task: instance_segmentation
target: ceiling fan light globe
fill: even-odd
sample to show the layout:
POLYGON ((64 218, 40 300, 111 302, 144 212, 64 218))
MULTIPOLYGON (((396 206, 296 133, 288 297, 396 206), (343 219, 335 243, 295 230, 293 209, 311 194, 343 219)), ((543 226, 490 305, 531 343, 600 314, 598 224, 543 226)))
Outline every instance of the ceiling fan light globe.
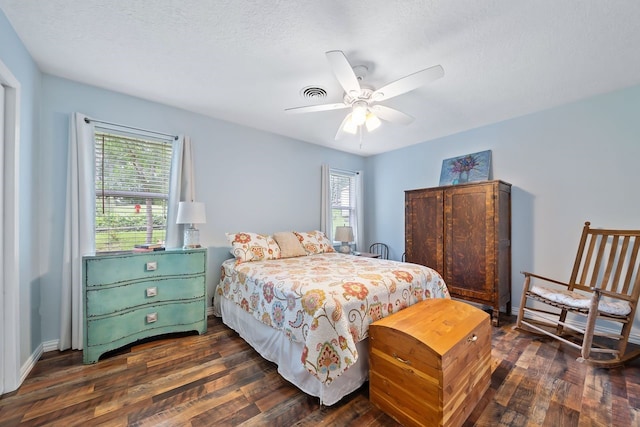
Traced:
POLYGON ((345 133, 353 134, 354 135, 357 133, 358 125, 354 123, 351 114, 350 117, 346 120, 342 129, 345 133))
POLYGON ((367 104, 361 101, 354 103, 353 107, 351 120, 357 125, 359 126, 364 124, 366 120, 367 116, 367 104))
POLYGON ((368 132, 370 132, 378 128, 381 124, 381 122, 379 118, 375 115, 371 113, 370 112, 367 116, 366 123, 366 128, 368 132))

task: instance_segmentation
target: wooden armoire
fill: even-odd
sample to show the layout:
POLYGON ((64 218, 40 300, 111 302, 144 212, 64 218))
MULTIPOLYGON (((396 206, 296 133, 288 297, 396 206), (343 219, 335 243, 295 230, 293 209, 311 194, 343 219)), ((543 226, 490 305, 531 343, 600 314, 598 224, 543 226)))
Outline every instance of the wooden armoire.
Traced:
POLYGON ((431 267, 441 274, 447 285, 452 297, 477 303, 492 308, 492 324, 497 327, 500 307, 504 307, 507 314, 511 315, 511 204, 510 200, 511 184, 497 180, 405 191, 405 241, 406 261, 431 267))

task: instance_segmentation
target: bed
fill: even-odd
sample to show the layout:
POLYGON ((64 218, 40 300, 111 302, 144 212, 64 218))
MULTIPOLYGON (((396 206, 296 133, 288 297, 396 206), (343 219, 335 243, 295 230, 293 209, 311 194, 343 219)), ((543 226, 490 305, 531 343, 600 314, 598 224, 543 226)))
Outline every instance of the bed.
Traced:
POLYGON ((318 397, 323 405, 331 405, 361 386, 368 379, 367 335, 369 323, 398 311, 426 298, 449 298, 447 287, 439 274, 430 268, 414 264, 341 254, 328 249, 322 253, 307 253, 303 256, 281 258, 280 253, 272 255, 272 259, 264 258, 247 262, 235 258, 224 261, 221 270, 221 279, 214 296, 214 313, 222 317, 223 322, 234 330, 266 359, 277 364, 279 373, 307 394, 318 397))

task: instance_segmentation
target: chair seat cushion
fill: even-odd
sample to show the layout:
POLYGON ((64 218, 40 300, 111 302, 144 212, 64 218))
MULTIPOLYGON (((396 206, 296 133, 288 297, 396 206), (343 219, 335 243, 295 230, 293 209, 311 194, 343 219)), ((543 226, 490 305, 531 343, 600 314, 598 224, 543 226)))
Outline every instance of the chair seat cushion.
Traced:
MULTIPOLYGON (((530 288, 530 292, 535 294, 550 301, 570 307, 578 309, 589 309, 591 301, 590 297, 573 291, 553 289, 545 286, 534 285, 530 288)), ((620 316, 628 315, 631 311, 631 305, 625 301, 617 301, 604 297, 599 302, 598 308, 600 312, 620 316)))

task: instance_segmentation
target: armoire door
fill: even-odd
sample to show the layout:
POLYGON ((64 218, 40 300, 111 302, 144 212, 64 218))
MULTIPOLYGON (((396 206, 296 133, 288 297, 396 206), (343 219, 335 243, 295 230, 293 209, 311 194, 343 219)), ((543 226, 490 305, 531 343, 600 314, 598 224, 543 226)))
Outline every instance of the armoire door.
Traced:
POLYGON ((418 190, 406 192, 405 209, 405 241, 406 261, 430 267, 439 272, 443 271, 444 262, 443 249, 443 190, 418 190))
POLYGON ((495 205, 491 185, 476 185, 457 188, 449 188, 444 194, 444 249, 445 259, 443 277, 452 295, 464 297, 473 300, 491 302, 494 297, 495 287, 494 283, 495 267, 495 236, 494 223, 495 205))

